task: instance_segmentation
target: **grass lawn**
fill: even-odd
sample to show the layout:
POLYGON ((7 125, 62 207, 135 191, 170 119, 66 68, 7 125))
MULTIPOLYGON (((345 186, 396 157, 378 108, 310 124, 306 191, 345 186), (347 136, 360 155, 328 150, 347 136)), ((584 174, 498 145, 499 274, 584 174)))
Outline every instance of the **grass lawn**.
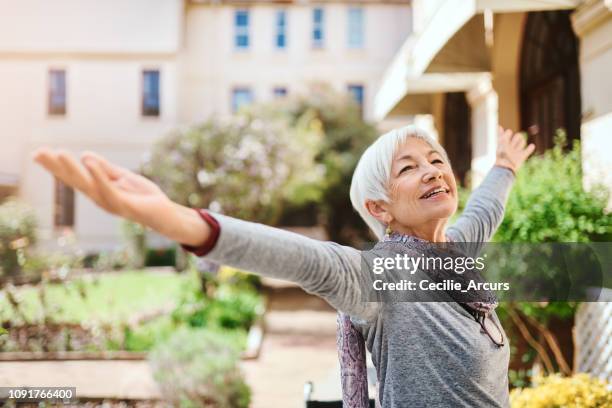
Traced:
MULTIPOLYGON (((55 322, 77 322, 93 321, 115 323, 126 321, 131 317, 144 313, 161 309, 170 305, 175 305, 179 298, 183 285, 193 284, 193 276, 189 275, 169 273, 150 272, 143 271, 127 271, 85 276, 62 284, 48 284, 46 291, 46 300, 49 308, 48 312, 55 322)), ((21 309, 30 322, 40 320, 44 314, 38 289, 33 287, 22 287, 17 289, 17 298, 23 305, 21 309)), ((14 320, 14 311, 7 299, 4 291, 0 291, 0 321, 14 320)))

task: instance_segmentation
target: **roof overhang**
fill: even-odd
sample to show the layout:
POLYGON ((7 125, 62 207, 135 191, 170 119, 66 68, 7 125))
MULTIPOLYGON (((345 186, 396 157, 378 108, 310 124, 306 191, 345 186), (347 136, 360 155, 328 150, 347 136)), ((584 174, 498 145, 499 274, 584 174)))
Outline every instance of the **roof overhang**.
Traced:
POLYGON ((449 92, 464 87, 453 83, 463 81, 467 78, 464 74, 482 74, 482 68, 488 69, 488 52, 484 42, 484 25, 481 13, 486 10, 496 13, 574 8, 581 1, 577 0, 521 0, 515 1, 493 0, 439 0, 437 7, 421 30, 410 35, 403 44, 386 71, 375 99, 374 114, 378 120, 385 119, 406 96, 412 94, 420 94, 429 87, 437 92, 449 92), (422 78, 427 72, 445 71, 444 80, 440 77, 422 78), (463 61, 452 61, 451 55, 460 56, 463 61), (443 83, 449 87, 444 89, 443 83))

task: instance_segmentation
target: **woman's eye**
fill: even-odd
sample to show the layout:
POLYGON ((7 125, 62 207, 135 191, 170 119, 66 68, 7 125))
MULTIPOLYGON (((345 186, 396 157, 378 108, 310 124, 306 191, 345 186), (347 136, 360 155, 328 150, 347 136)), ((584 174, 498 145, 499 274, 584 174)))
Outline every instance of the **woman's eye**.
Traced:
POLYGON ((414 168, 414 166, 406 166, 400 170, 399 174, 401 174, 406 170, 410 170, 414 168))
POLYGON ((443 161, 439 159, 436 159, 431 162, 433 163, 437 163, 435 162, 442 163, 443 163, 443 161))

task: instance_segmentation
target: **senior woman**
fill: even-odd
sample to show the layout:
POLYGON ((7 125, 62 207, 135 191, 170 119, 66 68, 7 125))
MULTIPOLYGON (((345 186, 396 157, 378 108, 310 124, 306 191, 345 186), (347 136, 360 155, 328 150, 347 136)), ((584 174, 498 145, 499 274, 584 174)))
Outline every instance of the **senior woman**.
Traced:
MULTIPOLYGON (((335 308, 348 316, 363 336, 377 371, 380 402, 383 408, 408 407, 509 407, 507 372, 509 359, 508 342, 497 342, 485 333, 470 311, 488 307, 488 318, 500 325, 492 304, 460 305, 456 302, 366 302, 359 284, 364 272, 361 266, 361 252, 348 246, 314 240, 294 233, 200 209, 191 209, 173 202, 151 181, 107 161, 93 152, 85 152, 81 157, 82 166, 68 153, 41 147, 33 155, 35 160, 65 183, 79 190, 108 212, 140 223, 182 244, 185 249, 214 261, 263 275, 295 282, 308 292, 320 296, 335 308)), ((533 143, 528 146, 521 135, 499 129, 496 163, 479 187, 473 192, 462 215, 453 226, 447 229, 448 220, 457 211, 457 187, 449 159, 437 141, 412 125, 383 134, 363 154, 354 173, 351 188, 351 202, 380 241, 403 245, 411 242, 434 243, 451 241, 484 242, 490 239, 503 218, 504 208, 516 171, 534 150, 533 143)))

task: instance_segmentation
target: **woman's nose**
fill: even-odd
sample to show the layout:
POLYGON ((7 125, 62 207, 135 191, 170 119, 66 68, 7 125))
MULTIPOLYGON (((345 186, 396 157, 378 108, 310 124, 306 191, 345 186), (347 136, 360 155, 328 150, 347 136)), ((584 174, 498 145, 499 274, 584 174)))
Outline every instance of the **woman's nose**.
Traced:
POLYGON ((432 180, 433 179, 438 179, 442 177, 442 171, 437 167, 431 164, 429 164, 424 174, 423 178, 424 182, 428 182, 432 180))

